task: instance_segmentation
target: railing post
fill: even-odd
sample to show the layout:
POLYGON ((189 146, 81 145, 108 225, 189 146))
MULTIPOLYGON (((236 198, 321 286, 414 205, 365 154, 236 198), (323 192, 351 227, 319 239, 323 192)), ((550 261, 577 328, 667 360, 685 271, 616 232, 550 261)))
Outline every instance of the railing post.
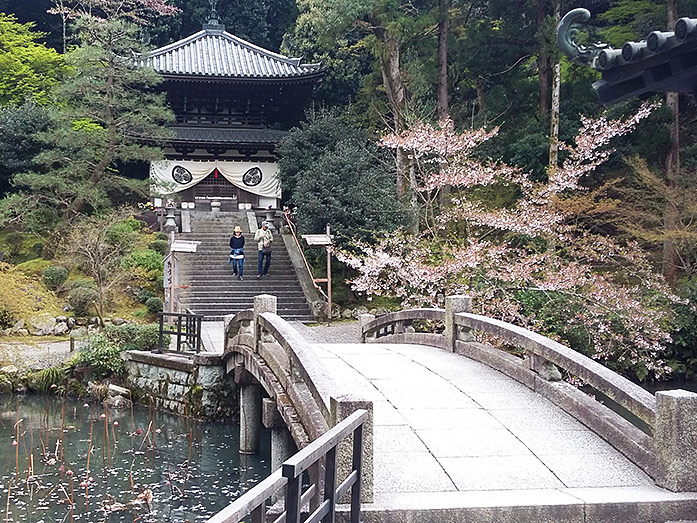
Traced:
POLYGON ((268 312, 277 313, 277 300, 276 296, 265 294, 254 296, 254 349, 257 353, 259 349, 259 344, 263 339, 258 320, 258 316, 263 313, 268 312))
POLYGON ((326 454, 325 466, 324 489, 324 500, 329 501, 329 511, 326 516, 321 519, 322 523, 334 523, 335 519, 336 495, 336 476, 337 454, 337 447, 333 447, 326 454))
MULTIPOLYGON (((363 444, 363 430, 364 426, 360 425, 354 430, 353 437, 353 469, 357 471, 362 481, 363 469, 363 458, 362 454, 363 444)), ((350 516, 350 523, 359 523, 360 519, 361 489, 357 483, 351 487, 350 516)))
POLYGON ((358 334, 360 343, 365 343, 367 339, 375 339, 375 335, 374 333, 368 336, 364 336, 363 331, 363 327, 375 319, 375 315, 371 314, 361 314, 359 317, 359 325, 358 323, 359 330, 358 334))
POLYGON ((300 523, 301 513, 300 499, 301 495, 301 479, 302 475, 294 476, 294 471, 292 466, 284 465, 282 469, 284 477, 288 479, 286 490, 285 504, 286 514, 286 523, 300 523))
POLYGON ((445 327, 446 349, 453 352, 455 351, 455 343, 458 338, 458 328, 454 322, 454 318, 455 314, 465 312, 471 312, 471 297, 464 295, 453 295, 445 298, 445 320, 444 318, 445 327))
POLYGON ((654 430, 654 444, 656 456, 656 484, 660 486, 676 492, 697 491, 697 394, 683 390, 672 390, 656 392, 656 408, 654 430))
POLYGON ((562 377, 561 373, 557 367, 551 362, 529 351, 526 351, 525 356, 529 369, 538 374, 539 376, 548 381, 561 381, 562 377))
POLYGON ((163 333, 164 319, 164 315, 161 313, 159 313, 159 331, 157 348, 151 352, 156 353, 161 353, 164 347, 163 346, 163 333))
MULTIPOLYGON (((368 410, 368 417, 362 429, 362 458, 361 481, 361 493, 360 497, 363 502, 373 503, 373 488, 374 484, 373 473, 373 402, 345 395, 330 398, 330 425, 335 426, 358 409, 368 410)), ((341 482, 353 471, 354 457, 353 436, 344 439, 338 446, 337 481, 341 482)))

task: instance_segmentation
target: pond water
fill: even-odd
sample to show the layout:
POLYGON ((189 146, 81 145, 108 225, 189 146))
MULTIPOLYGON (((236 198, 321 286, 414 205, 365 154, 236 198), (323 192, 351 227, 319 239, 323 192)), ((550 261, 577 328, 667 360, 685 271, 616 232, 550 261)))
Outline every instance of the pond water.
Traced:
POLYGON ((204 521, 268 475, 269 435, 263 434, 261 453, 255 456, 239 456, 239 428, 236 423, 202 422, 185 417, 178 417, 136 405, 133 409, 108 410, 101 404, 44 396, 0 396, 0 511, 5 521, 48 522, 84 521, 89 522, 183 522, 204 521))

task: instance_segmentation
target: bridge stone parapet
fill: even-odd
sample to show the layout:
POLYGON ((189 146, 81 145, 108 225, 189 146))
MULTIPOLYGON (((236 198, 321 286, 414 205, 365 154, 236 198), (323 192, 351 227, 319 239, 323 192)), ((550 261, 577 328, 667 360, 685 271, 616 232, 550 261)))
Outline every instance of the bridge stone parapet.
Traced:
POLYGON ((399 311, 378 317, 363 315, 360 319, 361 341, 385 343, 418 343, 458 353, 486 364, 520 382, 553 402, 603 438, 653 478, 658 485, 674 491, 697 491, 697 394, 684 391, 671 391, 654 395, 597 362, 555 341, 523 328, 502 321, 470 313, 471 302, 467 296, 446 297, 446 309, 416 309, 399 311), (561 380, 559 368, 579 378, 643 422, 636 425, 572 385, 561 380), (477 333, 493 336, 524 350, 525 356, 521 358, 476 340, 477 333), (412 326, 428 321, 431 332, 418 332, 412 326))
MULTIPOLYGON (((359 409, 366 409, 369 414, 364 430, 362 481, 362 499, 367 502, 373 501, 372 403, 346 385, 338 387, 306 340, 289 324, 276 314, 276 300, 274 296, 261 295, 254 298, 254 309, 241 312, 234 316, 225 318, 225 347, 222 359, 227 372, 234 374, 235 381, 242 386, 240 398, 247 397, 243 387, 262 387, 267 397, 264 406, 267 412, 262 416, 270 425, 277 426, 279 421, 269 413, 268 408, 275 408, 298 448, 304 447, 359 409)), ((350 436, 338 449, 337 464, 338 479, 342 477, 342 471, 350 471, 352 443, 350 436)), ((319 470, 310 472, 311 480, 319 476, 319 470)), ((272 461, 276 461, 272 447, 272 461)), ((241 404, 241 411, 247 406, 241 404)), ((286 454, 287 449, 279 451, 286 454)))

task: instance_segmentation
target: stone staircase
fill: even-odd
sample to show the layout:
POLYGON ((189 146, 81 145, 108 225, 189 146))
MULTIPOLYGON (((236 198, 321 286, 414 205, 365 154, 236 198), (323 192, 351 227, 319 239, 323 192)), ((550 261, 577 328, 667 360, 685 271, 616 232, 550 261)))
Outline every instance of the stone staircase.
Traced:
POLYGON ((182 306, 197 314, 202 314, 207 321, 222 320, 223 316, 236 313, 253 307, 253 297, 260 294, 271 294, 277 297, 278 314, 286 320, 313 321, 312 315, 280 233, 274 233, 272 260, 268 274, 260 279, 256 279, 258 253, 253 231, 250 233, 245 212, 222 214, 216 217, 206 214, 192 213, 191 232, 176 235, 180 239, 201 241, 196 253, 180 254, 180 284, 190 287, 180 289, 180 301, 182 306), (232 265, 228 264, 229 240, 235 225, 241 225, 246 240, 245 247, 244 280, 240 281, 232 272, 232 265))

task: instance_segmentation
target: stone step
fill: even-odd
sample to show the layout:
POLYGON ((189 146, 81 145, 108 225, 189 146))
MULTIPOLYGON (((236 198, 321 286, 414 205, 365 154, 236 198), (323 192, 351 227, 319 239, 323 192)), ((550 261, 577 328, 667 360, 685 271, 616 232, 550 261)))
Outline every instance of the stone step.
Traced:
POLYGON ((185 286, 180 291, 180 298, 183 306, 198 314, 202 314, 206 320, 220 319, 224 316, 252 308, 254 297, 261 294, 271 294, 278 297, 278 314, 288 320, 312 321, 313 317, 282 239, 275 234, 269 275, 261 279, 256 278, 258 261, 257 244, 253 238, 253 232, 249 232, 246 214, 241 213, 236 216, 231 214, 214 218, 192 214, 192 233, 178 234, 177 238, 201 242, 196 253, 187 253, 180 256, 179 272, 181 284, 185 286), (246 246, 246 256, 244 262, 244 280, 240 281, 232 272, 232 264, 228 263, 230 250, 229 241, 234 225, 240 225, 245 232, 246 246))
MULTIPOLYGON (((237 297, 242 296, 249 297, 253 297, 259 294, 255 288, 251 287, 243 287, 234 285, 228 288, 220 289, 206 289, 196 288, 182 289, 179 294, 183 297, 196 297, 200 298, 209 297, 237 297)), ((287 298, 295 297, 305 299, 303 292, 294 288, 289 288, 282 290, 278 289, 275 295, 279 296, 283 296, 287 298)))

